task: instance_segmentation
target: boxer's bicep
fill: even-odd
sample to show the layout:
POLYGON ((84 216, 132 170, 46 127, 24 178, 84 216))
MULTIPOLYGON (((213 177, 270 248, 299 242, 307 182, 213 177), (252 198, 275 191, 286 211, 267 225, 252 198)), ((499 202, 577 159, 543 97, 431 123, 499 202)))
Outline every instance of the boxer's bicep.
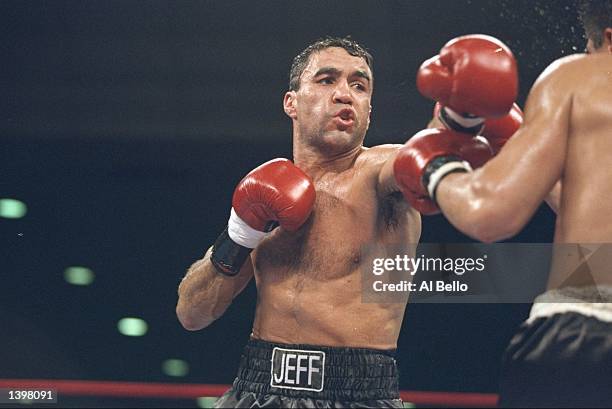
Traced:
POLYGON ((567 87, 556 81, 542 83, 535 87, 528 99, 525 110, 525 120, 522 126, 506 145, 498 157, 492 160, 489 167, 483 170, 479 176, 483 183, 493 183, 496 187, 497 193, 508 195, 513 191, 521 195, 513 194, 511 202, 515 205, 524 205, 525 199, 532 199, 527 201, 534 210, 551 191, 561 176, 565 162, 568 137, 568 129, 572 103, 571 92, 567 92, 567 87))
POLYGON ((525 217, 529 218, 545 198, 550 195, 551 200, 560 191, 560 187, 555 190, 555 185, 559 182, 565 164, 572 104, 572 90, 561 71, 539 80, 534 86, 526 103, 524 124, 505 146, 502 155, 492 161, 490 175, 493 180, 498 182, 502 193, 520 192, 520 195, 513 195, 513 205, 522 206, 527 210, 525 217))

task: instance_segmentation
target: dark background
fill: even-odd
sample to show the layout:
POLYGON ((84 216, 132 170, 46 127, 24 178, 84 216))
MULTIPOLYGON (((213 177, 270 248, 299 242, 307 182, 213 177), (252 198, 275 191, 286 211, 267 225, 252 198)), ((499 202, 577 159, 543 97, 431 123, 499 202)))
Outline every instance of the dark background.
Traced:
MULTIPOLYGON (((192 333, 182 329, 174 314, 177 286, 189 265, 203 254, 227 222, 233 187, 248 170, 273 157, 291 156, 291 126, 281 107, 292 58, 313 40, 326 35, 350 35, 373 52, 375 83, 372 122, 365 144, 401 143, 426 125, 433 105, 418 94, 414 81, 417 67, 451 38, 461 34, 484 33, 498 37, 512 48, 520 64, 521 106, 538 74, 555 58, 583 50, 584 40, 571 2, 565 1, 357 1, 260 2, 228 1, 0 1, 0 196, 18 199, 29 205, 27 217, 16 220, 0 219, 2 285, 0 291, 0 378, 55 378, 209 383, 231 383, 235 374, 241 349, 249 335, 256 294, 252 283, 222 318, 203 331, 192 333), (146 337, 128 338, 115 331, 118 318, 138 315, 150 324, 146 337), (63 281, 62 272, 69 265, 85 265, 97 273, 90 287, 74 287, 63 281), (161 361, 170 358, 185 359, 191 366, 187 378, 173 379, 161 373, 161 361)), ((496 392, 500 356, 517 325, 526 317, 530 305, 415 305, 408 306, 398 347, 402 389, 496 392)), ((555 217, 544 205, 514 242, 551 242, 555 217)), ((459 242, 468 241, 440 216, 423 218, 423 242, 459 242)))

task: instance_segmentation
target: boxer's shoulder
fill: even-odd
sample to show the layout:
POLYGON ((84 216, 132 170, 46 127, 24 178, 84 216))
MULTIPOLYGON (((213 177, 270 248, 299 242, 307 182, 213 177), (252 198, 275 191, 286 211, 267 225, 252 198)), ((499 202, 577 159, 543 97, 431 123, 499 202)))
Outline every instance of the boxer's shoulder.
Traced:
POLYGON ((599 56, 584 54, 575 54, 560 58, 551 63, 542 73, 539 77, 537 83, 560 82, 566 82, 569 76, 572 78, 578 75, 582 78, 585 74, 585 70, 598 69, 600 68, 600 63, 606 61, 599 56))
POLYGON ((413 236, 418 231, 419 221, 419 214, 404 200, 402 195, 396 188, 386 191, 376 184, 380 183, 379 175, 383 167, 387 161, 392 160, 397 152, 403 145, 399 144, 384 144, 369 148, 362 154, 360 158, 363 162, 362 167, 368 169, 367 174, 371 176, 370 180, 376 192, 379 209, 382 218, 387 226, 410 226, 410 231, 413 236), (410 218, 411 222, 406 221, 410 218))
POLYGON ((559 75, 562 81, 573 81, 574 87, 578 90, 587 90, 589 83, 593 88, 605 87, 609 87, 612 79, 612 54, 608 53, 600 53, 596 54, 580 54, 573 56, 563 58, 558 69, 559 75))
MULTIPOLYGON (((569 107, 575 96, 580 95, 584 96, 602 89, 606 89, 609 85, 610 71, 612 67, 612 57, 608 55, 576 54, 557 59, 544 70, 537 79, 530 92, 531 105, 544 106, 569 107)), ((526 110, 528 110, 530 104, 528 99, 526 110)))
POLYGON ((377 190, 377 186, 379 175, 383 166, 399 149, 403 145, 395 144, 388 144, 384 145, 379 145, 372 147, 364 147, 362 151, 355 161, 353 167, 353 171, 357 178, 352 180, 364 187, 363 183, 372 188, 372 191, 377 190))
POLYGON ((592 68, 586 68, 592 66, 591 56, 584 54, 576 54, 557 59, 546 68, 540 75, 532 87, 528 101, 526 111, 530 110, 530 100, 532 105, 537 107, 548 106, 569 106, 575 92, 585 85, 585 79, 589 77, 589 72, 592 72, 592 68))
POLYGON ((378 145, 373 147, 365 148, 361 155, 358 158, 355 165, 356 167, 371 168, 374 170, 382 167, 385 162, 400 149, 404 145, 398 144, 385 144, 383 145, 378 145))

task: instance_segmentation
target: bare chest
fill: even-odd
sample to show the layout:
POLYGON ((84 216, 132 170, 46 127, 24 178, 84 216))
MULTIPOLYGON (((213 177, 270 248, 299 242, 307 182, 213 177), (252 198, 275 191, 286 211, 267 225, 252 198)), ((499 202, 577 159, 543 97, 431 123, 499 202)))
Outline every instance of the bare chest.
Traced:
POLYGON ((281 280, 296 275, 306 275, 324 280, 338 278, 354 272, 360 266, 362 246, 375 239, 378 207, 374 192, 354 191, 351 185, 341 185, 339 186, 325 186, 317 190, 317 197, 313 211, 307 222, 296 232, 288 232, 282 229, 278 229, 258 247, 255 256, 255 271, 265 276, 266 281, 276 279, 281 280))

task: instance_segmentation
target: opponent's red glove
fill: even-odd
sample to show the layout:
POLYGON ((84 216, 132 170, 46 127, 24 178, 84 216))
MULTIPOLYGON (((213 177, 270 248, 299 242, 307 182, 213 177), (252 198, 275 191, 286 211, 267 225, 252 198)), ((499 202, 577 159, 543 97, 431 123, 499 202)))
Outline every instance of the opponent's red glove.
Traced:
POLYGON ((422 95, 440 102, 444 107, 442 116, 452 124, 446 124, 449 128, 475 134, 479 133, 485 118, 503 116, 510 110, 518 92, 518 72, 516 62, 512 53, 508 47, 496 38, 483 35, 468 35, 453 39, 441 49, 440 54, 424 62, 419 69, 417 75, 417 86, 422 95))
MULTIPOLYGON (((523 121, 523 112, 515 102, 509 112, 504 116, 496 118, 487 118, 478 130, 482 136, 486 138, 490 145, 493 154, 496 155, 510 138, 520 127, 523 121)), ((446 128, 460 132, 466 132, 476 135, 475 129, 466 129, 454 122, 446 116, 441 104, 437 102, 434 107, 433 116, 439 118, 446 128)))
POLYGON ((406 200, 417 210, 423 214, 428 215, 437 213, 439 210, 435 202, 435 191, 440 180, 449 173, 456 172, 466 172, 483 164, 492 157, 491 152, 488 144, 480 139, 468 134, 445 129, 425 129, 411 137, 399 151, 394 162, 394 176, 406 200))
POLYGON ((315 199, 315 188, 310 178, 290 161, 286 159, 276 159, 265 163, 252 171, 241 180, 234 191, 231 213, 227 228, 214 243, 211 261, 223 274, 236 275, 249 254, 272 229, 279 225, 290 231, 295 231, 304 223, 311 213, 315 199))
POLYGON ((499 118, 490 118, 485 121, 481 135, 487 139, 492 149, 494 155, 496 155, 515 132, 519 129, 523 122, 523 113, 519 106, 515 103, 507 114, 499 118))

